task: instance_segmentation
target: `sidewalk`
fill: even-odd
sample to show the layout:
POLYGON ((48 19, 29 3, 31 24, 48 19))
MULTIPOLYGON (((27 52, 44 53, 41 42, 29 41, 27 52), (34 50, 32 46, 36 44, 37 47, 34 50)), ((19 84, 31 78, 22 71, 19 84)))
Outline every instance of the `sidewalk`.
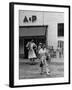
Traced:
POLYGON ((28 59, 20 59, 20 63, 18 64, 20 64, 19 71, 19 79, 23 79, 34 78, 50 78, 59 77, 63 77, 64 75, 64 59, 62 58, 51 58, 51 62, 49 63, 50 75, 46 75, 45 73, 42 75, 40 75, 40 71, 41 73, 40 68, 39 61, 37 58, 32 66, 31 64, 31 61, 28 59))
MULTIPOLYGON (((64 58, 51 58, 50 64, 51 63, 64 63, 64 58)), ((28 59, 20 59, 19 62, 22 63, 29 63, 32 62, 28 59)), ((35 63, 38 63, 40 60, 39 59, 35 59, 35 63)))
POLYGON ((64 58, 53 58, 52 57, 51 62, 63 63, 64 63, 64 58))

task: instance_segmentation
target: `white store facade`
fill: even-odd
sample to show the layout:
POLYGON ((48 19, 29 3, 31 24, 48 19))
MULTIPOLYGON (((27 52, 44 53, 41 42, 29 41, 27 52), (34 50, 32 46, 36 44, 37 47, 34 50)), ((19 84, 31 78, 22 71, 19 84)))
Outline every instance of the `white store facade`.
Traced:
MULTIPOLYGON (((48 46, 53 46, 54 49, 57 49, 57 46, 60 46, 57 44, 61 44, 62 42, 62 48, 64 45, 64 35, 60 36, 58 36, 58 26, 59 24, 64 25, 64 13, 62 12, 54 12, 50 11, 52 12, 48 11, 50 12, 46 11, 29 11, 25 10, 27 11, 23 10, 19 10, 19 33, 20 31, 19 36, 20 40, 20 44, 19 47, 20 45, 19 52, 20 54, 24 54, 24 38, 26 38, 26 36, 30 38, 31 36, 32 38, 32 35, 36 36, 36 38, 40 36, 45 35, 46 43, 48 46), (34 27, 34 32, 33 30, 34 27), (47 31, 42 31, 45 30, 47 31)), ((64 27, 65 26, 62 26, 62 30, 64 27)))

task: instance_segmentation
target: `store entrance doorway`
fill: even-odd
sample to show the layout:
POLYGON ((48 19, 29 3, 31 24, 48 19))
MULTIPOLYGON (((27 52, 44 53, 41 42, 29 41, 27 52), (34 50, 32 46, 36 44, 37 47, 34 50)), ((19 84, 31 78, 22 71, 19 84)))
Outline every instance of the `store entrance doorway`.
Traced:
MULTIPOLYGON (((28 57, 28 50, 26 46, 29 41, 34 40, 34 42, 37 46, 38 48, 39 43, 45 43, 45 41, 46 41, 44 36, 42 37, 36 37, 38 38, 33 37, 30 39, 29 40, 27 36, 27 39, 24 39, 24 58, 27 59, 28 57)), ((37 54, 37 52, 35 51, 36 56, 37 54)))
POLYGON ((38 46, 38 45, 41 41, 41 43, 46 43, 47 34, 47 30, 48 26, 47 25, 45 26, 20 26, 19 29, 19 54, 23 54, 22 55, 26 60, 28 57, 28 49, 26 47, 27 43, 33 39, 34 43, 38 46))

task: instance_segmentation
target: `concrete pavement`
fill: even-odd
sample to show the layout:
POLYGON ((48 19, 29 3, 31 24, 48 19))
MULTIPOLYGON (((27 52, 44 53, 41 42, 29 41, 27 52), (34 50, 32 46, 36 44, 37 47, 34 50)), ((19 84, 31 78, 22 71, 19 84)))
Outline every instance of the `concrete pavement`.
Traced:
POLYGON ((36 78, 50 78, 59 77, 63 77, 64 75, 64 59, 62 58, 51 58, 51 60, 49 64, 50 74, 51 75, 46 75, 46 73, 43 73, 41 76, 40 72, 41 68, 40 69, 40 64, 38 59, 36 59, 34 64, 32 65, 30 61, 31 60, 25 59, 20 59, 19 66, 19 79, 23 79, 36 78))

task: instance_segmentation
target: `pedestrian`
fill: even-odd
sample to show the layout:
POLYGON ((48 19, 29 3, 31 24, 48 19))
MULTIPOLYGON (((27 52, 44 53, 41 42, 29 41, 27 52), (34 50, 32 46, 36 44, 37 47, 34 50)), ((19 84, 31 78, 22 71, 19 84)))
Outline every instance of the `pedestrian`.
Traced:
POLYGON ((31 40, 31 41, 27 43, 26 47, 28 48, 28 57, 32 63, 33 64, 36 57, 36 55, 34 49, 37 48, 37 47, 33 40, 31 40))
POLYGON ((40 47, 38 52, 39 56, 38 54, 40 62, 41 74, 43 74, 43 64, 44 66, 43 57, 43 51, 42 47, 40 47))
POLYGON ((39 50, 40 60, 41 73, 42 75, 43 73, 44 65, 45 67, 45 71, 48 76, 50 73, 47 61, 46 60, 47 54, 47 50, 45 44, 43 44, 41 49, 39 50))

